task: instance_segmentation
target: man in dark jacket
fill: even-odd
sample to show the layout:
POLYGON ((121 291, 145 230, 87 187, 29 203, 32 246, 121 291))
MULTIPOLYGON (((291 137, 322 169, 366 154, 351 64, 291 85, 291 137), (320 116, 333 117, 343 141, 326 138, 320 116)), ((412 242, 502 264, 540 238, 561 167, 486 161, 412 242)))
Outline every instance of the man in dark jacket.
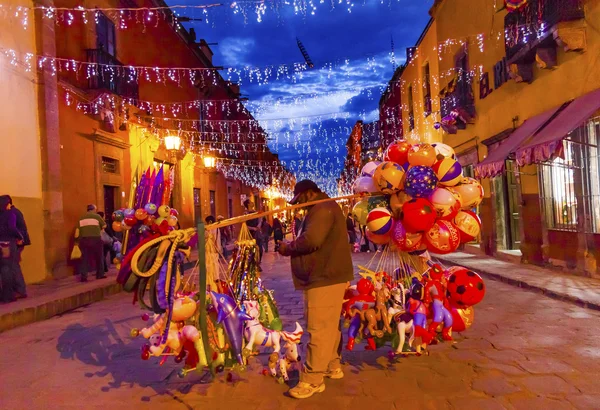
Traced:
POLYGON ((8 197, 11 208, 11 211, 16 215, 16 226, 23 239, 18 246, 17 255, 18 253, 17 261, 14 265, 14 288, 17 298, 25 298, 27 297, 25 280, 20 266, 21 256, 25 246, 31 245, 31 241, 28 232, 24 216, 22 212, 14 206, 12 199, 9 195, 8 197))
MULTIPOLYGON (((342 347, 340 319, 344 293, 348 282, 354 278, 350 246, 348 242, 345 218, 340 207, 332 200, 309 207, 306 215, 300 227, 297 239, 291 242, 284 242, 280 245, 279 253, 285 256, 291 256, 291 266, 295 289, 305 291, 305 314, 307 321, 307 330, 310 335, 304 369, 300 377, 300 383, 288 392, 294 398, 307 398, 318 392, 325 391, 324 377, 339 379, 343 377, 340 361, 342 347)), ((306 203, 329 198, 313 181, 303 180, 296 184, 291 204, 306 203)))
POLYGON ((82 254, 80 265, 81 282, 87 282, 87 276, 92 264, 96 266, 96 278, 101 279, 106 278, 104 270, 104 263, 102 262, 103 254, 103 243, 101 237, 101 232, 106 226, 106 222, 98 214, 96 205, 88 205, 86 214, 81 217, 78 223, 76 235, 82 254))

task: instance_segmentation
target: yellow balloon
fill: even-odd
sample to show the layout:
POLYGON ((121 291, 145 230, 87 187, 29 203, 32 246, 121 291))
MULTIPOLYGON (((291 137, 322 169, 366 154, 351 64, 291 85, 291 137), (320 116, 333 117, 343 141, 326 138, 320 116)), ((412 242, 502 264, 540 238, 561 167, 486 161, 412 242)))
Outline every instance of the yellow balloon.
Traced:
POLYGON ((170 207, 166 205, 162 205, 158 208, 158 212, 159 216, 165 218, 169 216, 170 214, 170 207))
POLYGON ((171 215, 166 218, 169 226, 173 227, 177 226, 178 220, 177 216, 171 215))
POLYGON ((437 157, 435 149, 432 145, 424 143, 422 144, 415 145, 408 151, 408 161, 411 166, 426 166, 431 167, 437 161, 437 157))

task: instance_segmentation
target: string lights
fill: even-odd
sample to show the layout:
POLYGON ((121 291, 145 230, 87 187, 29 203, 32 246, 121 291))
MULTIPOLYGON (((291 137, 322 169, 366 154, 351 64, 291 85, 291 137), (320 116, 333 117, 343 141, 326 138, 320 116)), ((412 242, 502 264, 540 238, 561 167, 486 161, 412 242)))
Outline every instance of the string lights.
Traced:
MULTIPOLYGON (((194 152, 218 153, 217 168, 227 175, 232 176, 254 186, 270 186, 274 177, 285 179, 288 166, 299 178, 328 178, 331 185, 344 162, 339 155, 357 117, 347 112, 335 112, 308 116, 260 118, 262 114, 274 115, 278 108, 307 107, 316 104, 323 93, 291 100, 285 107, 274 101, 243 102, 240 98, 228 100, 213 100, 203 99, 175 102, 145 101, 135 94, 120 96, 104 94, 94 101, 87 101, 65 85, 64 102, 85 114, 96 115, 108 112, 114 120, 146 127, 155 138, 162 138, 172 131, 178 131, 185 139, 187 148, 194 152), (281 159, 281 163, 254 158, 271 154, 270 149, 301 159, 281 159)), ((23 53, 8 49, 0 50, 11 66, 22 66, 27 73, 37 69, 68 80, 83 81, 101 80, 110 83, 118 81, 134 88, 145 82, 159 83, 181 87, 211 85, 222 85, 222 81, 263 85, 280 80, 290 83, 300 83, 315 72, 327 79, 341 75, 352 76, 350 66, 357 64, 364 66, 366 71, 377 73, 387 69, 375 55, 352 60, 347 58, 324 63, 310 71, 305 62, 257 67, 158 67, 102 63, 23 53)), ((27 7, 0 6, 0 15, 16 19, 27 30, 32 18, 38 16, 67 28, 79 24, 97 24, 100 12, 115 22, 116 29, 125 30, 142 26, 143 30, 166 23, 182 30, 181 23, 191 19, 177 15, 181 11, 201 13, 203 21, 208 22, 208 11, 229 8, 246 19, 254 13, 259 23, 270 9, 279 13, 284 7, 292 7, 295 14, 314 15, 317 11, 317 3, 311 0, 267 1, 248 1, 205 5, 126 8, 58 8, 41 6, 27 7)), ((470 42, 477 47, 471 50, 483 53, 486 43, 509 38, 525 42, 528 35, 540 35, 546 30, 543 26, 517 28, 518 32, 502 32, 492 35, 478 34, 445 40, 432 47, 439 60, 470 42)), ((405 102, 396 106, 383 108, 386 125, 395 129, 384 131, 394 135, 402 122, 402 112, 409 108, 405 102)), ((463 74, 459 69, 452 68, 428 79, 439 88, 448 78, 463 74)), ((378 100, 377 89, 382 92, 394 82, 365 91, 366 100, 378 100)), ((355 5, 349 0, 330 3, 332 7, 345 6, 350 13, 355 5)), ((482 65, 469 71, 470 79, 484 71, 482 65)), ((422 49, 417 48, 408 64, 415 65, 422 49)), ((429 119, 438 122, 440 113, 434 110, 429 119)), ((418 80, 412 83, 418 88, 425 85, 418 80)), ((402 79, 398 81, 402 90, 407 84, 402 79)), ((420 108, 424 103, 415 101, 420 108)))

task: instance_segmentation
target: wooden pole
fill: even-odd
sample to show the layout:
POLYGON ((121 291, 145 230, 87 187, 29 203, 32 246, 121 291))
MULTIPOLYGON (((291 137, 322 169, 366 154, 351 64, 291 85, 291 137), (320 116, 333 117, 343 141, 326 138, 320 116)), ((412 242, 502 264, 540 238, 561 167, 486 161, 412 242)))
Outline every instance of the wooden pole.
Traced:
POLYGON ((212 230, 232 225, 238 224, 255 219, 290 210, 293 210, 307 207, 322 203, 347 199, 363 198, 381 194, 354 194, 340 197, 323 199, 296 205, 291 205, 287 207, 275 210, 266 211, 261 213, 255 213, 232 218, 216 222, 205 227, 206 230, 212 230))
POLYGON ((198 245, 198 261, 199 273, 198 277, 199 283, 199 304, 200 308, 198 329, 199 327, 202 338, 202 342, 204 346, 207 362, 213 371, 211 364, 213 361, 213 356, 208 339, 207 314, 206 304, 207 280, 205 235, 205 224, 200 220, 197 225, 198 245))

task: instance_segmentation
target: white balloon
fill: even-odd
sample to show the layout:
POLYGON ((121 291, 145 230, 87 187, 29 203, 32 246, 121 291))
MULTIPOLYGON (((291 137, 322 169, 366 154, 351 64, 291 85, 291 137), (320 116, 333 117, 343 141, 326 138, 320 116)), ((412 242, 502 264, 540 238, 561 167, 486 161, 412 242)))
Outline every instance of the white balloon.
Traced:
POLYGON ((372 161, 365 164, 366 165, 362 168, 361 175, 362 176, 367 176, 372 177, 378 165, 382 164, 381 163, 380 161, 372 161))
POLYGON ((361 176, 356 179, 354 185, 353 189, 356 194, 364 193, 368 193, 379 192, 374 182, 372 177, 366 176, 361 176))
POLYGON ((453 158, 455 159, 456 157, 454 149, 450 146, 446 144, 440 143, 434 143, 436 144, 432 144, 432 145, 435 149, 438 161, 444 158, 453 158))

